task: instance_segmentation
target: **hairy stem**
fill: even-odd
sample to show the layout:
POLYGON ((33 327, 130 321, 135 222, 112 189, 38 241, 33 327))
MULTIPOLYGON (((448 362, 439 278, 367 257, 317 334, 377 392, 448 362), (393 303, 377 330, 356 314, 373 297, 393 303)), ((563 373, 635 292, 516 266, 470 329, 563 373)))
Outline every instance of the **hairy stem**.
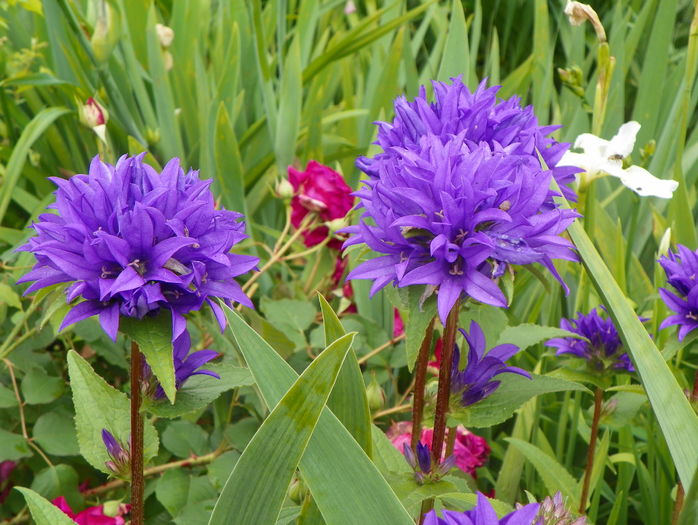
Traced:
POLYGON ((457 327, 460 302, 458 300, 452 308, 447 319, 444 331, 442 357, 439 372, 439 378, 434 425, 434 429, 432 445, 432 457, 434 465, 438 465, 441 459, 444 443, 447 415, 449 409, 451 373, 454 347, 457 327))
POLYGON ((427 367, 430 354, 433 331, 434 320, 433 317, 427 327, 419 352, 415 370, 415 378, 413 399, 412 422, 411 447, 415 451, 421 435, 421 427, 424 405, 424 397, 427 367))
POLYGON ((143 456, 143 417, 140 411, 141 405, 141 356, 139 348, 136 342, 132 340, 131 347, 131 431, 130 456, 131 478, 131 525, 144 525, 144 479, 143 456))
POLYGON ((580 502, 579 512, 583 514, 586 508, 586 503, 588 498, 590 481, 592 472, 596 445, 598 434, 598 430, 603 398, 603 390, 597 387, 595 391, 595 398, 594 409, 589 446, 587 454, 587 459, 583 481, 582 492, 580 502))

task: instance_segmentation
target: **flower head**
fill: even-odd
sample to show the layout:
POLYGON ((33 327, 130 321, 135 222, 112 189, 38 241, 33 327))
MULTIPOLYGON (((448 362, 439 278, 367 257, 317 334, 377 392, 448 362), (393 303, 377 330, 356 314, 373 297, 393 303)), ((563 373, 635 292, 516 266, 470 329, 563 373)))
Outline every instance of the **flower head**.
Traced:
POLYGON ((596 372, 603 372, 609 369, 622 370, 632 372, 634 369, 627 353, 623 351, 623 344, 611 318, 603 319, 600 315, 598 310, 594 309, 587 315, 579 313, 575 319, 561 319, 560 328, 579 335, 586 339, 571 337, 552 338, 547 342, 546 346, 557 348, 556 356, 567 354, 586 359, 590 369, 596 372))
POLYGON ((172 313, 173 342, 187 329, 184 315, 209 303, 223 329, 226 316, 212 298, 219 297, 227 302, 236 301, 249 306, 253 305, 233 279, 254 267, 259 260, 255 257, 229 254, 231 248, 246 237, 241 213, 215 209, 209 181, 200 181, 196 171, 183 172, 177 159, 171 159, 160 173, 143 162, 143 154, 136 157, 122 156, 114 167, 94 157, 87 175, 76 175, 67 180, 54 177, 50 179, 57 185, 55 213, 44 213, 32 227, 38 234, 20 249, 34 253, 38 263, 19 282, 34 282, 25 293, 59 283, 71 283, 66 292, 67 300, 85 299, 73 306, 63 321, 61 329, 88 317, 98 315, 102 328, 112 339, 116 339, 120 316, 140 318, 166 310, 172 313))
MULTIPOLYGON (((327 222, 344 218, 352 207, 354 200, 351 189, 340 174, 330 168, 315 161, 309 161, 304 172, 289 166, 288 170, 289 180, 295 192, 294 196, 291 202, 292 210, 291 220, 294 227, 298 229, 308 213, 316 213, 321 220, 327 222)), ((303 232, 305 243, 308 247, 316 245, 323 241, 330 232, 327 226, 320 226, 303 232)), ((331 248, 340 249, 342 243, 336 239, 332 239, 328 244, 331 248)))
POLYGON ((534 519, 539 509, 539 504, 535 503, 529 504, 514 511, 499 519, 487 497, 478 491, 477 496, 477 504, 473 509, 464 512, 448 511, 443 511, 443 517, 439 517, 434 509, 425 515, 424 525, 532 525, 534 519))
POLYGON ((591 179, 601 176, 608 175, 619 178, 624 185, 642 196, 653 196, 670 199, 678 185, 676 181, 657 178, 643 168, 636 166, 623 167, 623 160, 630 155, 634 147, 637 134, 641 126, 637 121, 631 121, 622 125, 615 136, 609 142, 589 133, 579 134, 573 147, 582 149, 584 153, 566 152, 559 161, 558 166, 576 166, 586 172, 591 179))
POLYGON ((534 522, 530 525, 587 525, 586 517, 574 518, 573 514, 565 505, 561 492, 559 491, 551 498, 550 496, 546 497, 540 505, 539 511, 534 522))
POLYGON ((514 344, 504 344, 494 347, 485 354, 486 342, 484 333, 478 323, 472 320, 469 333, 462 329, 458 329, 465 338, 469 347, 467 363, 463 370, 459 370, 460 351, 457 345, 454 349, 453 362, 451 377, 451 393, 460 396, 461 405, 466 407, 478 402, 492 394, 500 386, 500 381, 493 380, 494 376, 504 373, 515 373, 531 379, 531 374, 520 368, 506 365, 505 361, 517 353, 520 349, 514 344))
POLYGON ((496 88, 486 88, 483 82, 473 94, 457 77, 449 84, 434 81, 436 103, 429 104, 423 87, 413 103, 399 97, 395 103, 396 116, 392 123, 380 122, 377 143, 384 150, 372 158, 360 157, 356 165, 368 175, 364 188, 357 192, 364 210, 360 224, 343 230, 354 235, 344 243, 345 247, 362 243, 382 255, 361 264, 349 274, 348 279, 373 279, 372 295, 389 283, 399 286, 425 284, 438 287, 438 311, 443 322, 457 298, 464 294, 484 303, 504 307, 507 301, 495 281, 512 264, 542 263, 559 279, 552 262, 553 258, 575 260, 571 242, 559 236, 578 215, 574 211, 559 209, 553 201, 554 192, 548 189, 553 178, 570 198, 573 194, 566 185, 578 170, 564 166, 544 170, 538 157, 539 151, 548 166, 556 166, 567 146, 545 136, 556 128, 538 126, 531 107, 521 109, 517 97, 497 103, 496 88))
MULTIPOLYGON (((467 430, 460 424, 456 429, 457 433, 452 456, 455 462, 455 466, 465 473, 477 478, 476 469, 484 465, 490 455, 490 448, 485 439, 467 430)), ((412 426, 411 422, 394 423, 388 431, 387 435, 396 449, 404 453, 405 444, 409 449, 412 426)), ((430 451, 433 437, 433 428, 422 428, 420 440, 430 451)), ((442 457, 442 463, 447 459, 442 457)))
POLYGON ((678 245, 677 253, 669 252, 667 256, 660 257, 659 262, 667 275, 667 283, 673 287, 675 292, 660 287, 659 293, 668 308, 676 313, 664 320, 660 326, 662 329, 672 325, 679 325, 678 339, 682 340, 692 331, 698 327, 698 286, 696 286, 696 277, 698 273, 698 253, 693 251, 682 245, 678 245))

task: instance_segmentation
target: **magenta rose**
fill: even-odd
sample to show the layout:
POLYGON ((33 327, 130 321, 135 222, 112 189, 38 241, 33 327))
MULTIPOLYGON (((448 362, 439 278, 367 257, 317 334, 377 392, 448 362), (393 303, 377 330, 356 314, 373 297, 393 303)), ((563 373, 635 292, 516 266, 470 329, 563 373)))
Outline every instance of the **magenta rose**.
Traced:
MULTIPOLYGON (((288 170, 289 180, 294 190, 294 195, 291 202, 292 210, 291 220, 294 227, 298 228, 310 211, 316 213, 323 222, 344 218, 353 205, 354 200, 351 189, 340 174, 330 168, 315 161, 310 161, 304 171, 300 171, 289 165, 288 170)), ((314 229, 303 231, 305 245, 309 247, 319 244, 328 236, 330 230, 325 226, 319 226, 314 229)), ((341 249, 341 241, 333 238, 327 245, 332 248, 337 250, 341 249)))

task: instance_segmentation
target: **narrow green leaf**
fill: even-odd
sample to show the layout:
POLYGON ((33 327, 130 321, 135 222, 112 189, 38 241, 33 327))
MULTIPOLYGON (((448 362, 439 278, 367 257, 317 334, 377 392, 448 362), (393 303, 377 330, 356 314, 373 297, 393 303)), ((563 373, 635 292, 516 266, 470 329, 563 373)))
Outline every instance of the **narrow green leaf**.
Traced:
POLYGON ((240 523, 252 523, 263 525, 276 523, 288 486, 315 429, 345 357, 351 346, 355 333, 350 333, 333 342, 318 356, 295 382, 263 423, 242 454, 229 477, 217 502, 209 522, 210 525, 223 525, 234 521, 240 523))
POLYGON ((15 489, 23 494, 36 525, 75 525, 75 522, 57 507, 37 493, 29 488, 21 487, 15 487, 15 489))
POLYGON ((206 174, 215 176, 216 185, 219 190, 223 204, 228 208, 247 215, 244 184, 244 169, 236 136, 233 125, 225 106, 224 102, 220 102, 218 109, 215 127, 215 138, 213 142, 213 148, 215 165, 218 169, 213 174, 206 174))
POLYGON ((504 374, 497 377, 502 383, 493 394, 481 401, 468 407, 458 407, 449 414, 449 422, 453 420, 468 427, 488 427, 503 422, 513 415, 514 411, 520 407, 527 401, 533 397, 547 393, 574 390, 589 391, 583 385, 562 379, 545 376, 533 375, 530 380, 522 376, 514 374, 504 374))
MULTIPOLYGON (((413 525, 413 521, 368 456, 329 409, 325 408, 300 464, 301 473, 326 521, 335 525, 352 525, 356 523, 369 523, 377 525, 413 525), (351 507, 351 514, 345 511, 351 507)), ((250 327, 233 310, 224 306, 230 328, 238 348, 243 355, 268 406, 274 406, 298 377, 292 368, 250 327)))
MULTIPOLYGON (((365 385, 355 352, 352 347, 349 352, 343 364, 327 405, 361 446, 368 455, 372 455, 371 426, 371 415, 367 399, 365 385)), ((345 331, 338 317, 322 294, 318 294, 322 312, 326 346, 343 336, 345 331)))
POLYGON ((13 191, 16 185, 19 180, 30 149, 35 142, 54 121, 61 116, 70 111, 62 106, 42 109, 26 126, 23 130, 14 148, 7 164, 3 179, 3 183, 0 187, 0 223, 2 222, 13 195, 13 191))
POLYGON ((459 0, 453 0, 450 11, 451 18, 448 28, 444 53, 443 53, 437 79, 443 81, 447 81, 452 77, 463 75, 463 80, 468 86, 472 80, 470 73, 470 54, 467 27, 462 2, 459 0))
POLYGON ((300 49, 299 38, 294 38, 288 51, 284 65, 279 95, 278 122, 283 123, 277 126, 274 146, 276 157, 277 167, 280 173, 284 174, 287 168, 293 161, 300 124, 303 94, 300 49))
POLYGON ((559 490, 567 501, 570 508, 578 508, 580 496, 578 483, 557 460, 544 452, 534 445, 522 440, 511 437, 505 439, 519 450, 531 463, 539 474, 550 494, 553 494, 559 490))
POLYGON ((693 480, 685 496, 683 509, 679 518, 678 525, 695 525, 698 521, 698 470, 696 470, 693 480))
POLYGON ((173 353, 171 319, 170 314, 162 313, 155 317, 142 319, 128 318, 121 318, 120 330, 138 344, 140 350, 145 357, 153 373, 160 383, 167 397, 171 403, 175 402, 176 392, 173 353))
MULTIPOLYGON (((111 473, 104 465, 109 458, 101 435, 102 429, 107 429, 123 444, 128 443, 130 432, 130 402, 126 395, 107 384, 78 353, 72 350, 67 355, 69 375, 76 415, 75 420, 81 455, 95 468, 105 473, 111 473)), ((146 419, 144 423, 144 460, 150 459, 158 453, 158 438, 154 426, 146 419)))

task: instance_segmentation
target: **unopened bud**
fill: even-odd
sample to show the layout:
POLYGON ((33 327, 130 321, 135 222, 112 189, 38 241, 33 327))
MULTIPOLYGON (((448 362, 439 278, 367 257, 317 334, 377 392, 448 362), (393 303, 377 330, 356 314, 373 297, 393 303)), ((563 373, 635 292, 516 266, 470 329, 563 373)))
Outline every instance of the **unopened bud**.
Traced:
POLYGON ((89 128, 93 128, 100 125, 104 125, 107 123, 109 116, 107 110, 97 102, 94 98, 90 97, 84 104, 78 107, 79 118, 81 123, 89 128))
POLYGON ((155 27, 161 47, 166 48, 170 47, 174 38, 175 34, 172 28, 158 23, 155 27))
POLYGON ((288 489, 287 493, 289 498, 295 503, 300 504, 304 499, 307 491, 301 479, 297 477, 294 477, 288 489))
POLYGON ((659 244, 658 251, 657 255, 660 256, 667 255, 669 251, 671 240, 671 228, 667 228, 662 237, 659 244))
POLYGON ((376 380, 374 374, 372 378, 371 383, 367 386, 366 390, 366 394, 368 402, 369 407, 372 411, 376 411, 382 409, 385 404, 386 398, 385 394, 383 390, 376 380))
POLYGON ((145 137, 149 145, 154 145, 159 142, 161 137, 160 133, 159 128, 153 129, 148 127, 146 128, 145 137))
POLYGON ((282 178, 277 182, 275 191, 278 198, 285 200, 289 200, 293 197, 294 193, 294 189, 290 182, 286 178, 282 178))
POLYGON ((348 226, 345 216, 341 218, 336 219, 326 222, 326 225, 331 233, 335 233, 344 228, 348 226))
POLYGON ((173 66, 173 57, 171 53, 169 51, 165 50, 164 52, 163 50, 163 64, 166 71, 172 70, 173 66))
POLYGON ((643 160, 647 161, 654 154, 656 150, 656 141, 652 138, 645 146, 640 149, 641 156, 643 160))
POLYGON ((109 58, 114 48, 120 37, 120 19, 116 10, 106 0, 102 0, 97 3, 97 17, 94 26, 94 30, 91 39, 91 45, 95 58, 100 62, 106 62, 109 58))

